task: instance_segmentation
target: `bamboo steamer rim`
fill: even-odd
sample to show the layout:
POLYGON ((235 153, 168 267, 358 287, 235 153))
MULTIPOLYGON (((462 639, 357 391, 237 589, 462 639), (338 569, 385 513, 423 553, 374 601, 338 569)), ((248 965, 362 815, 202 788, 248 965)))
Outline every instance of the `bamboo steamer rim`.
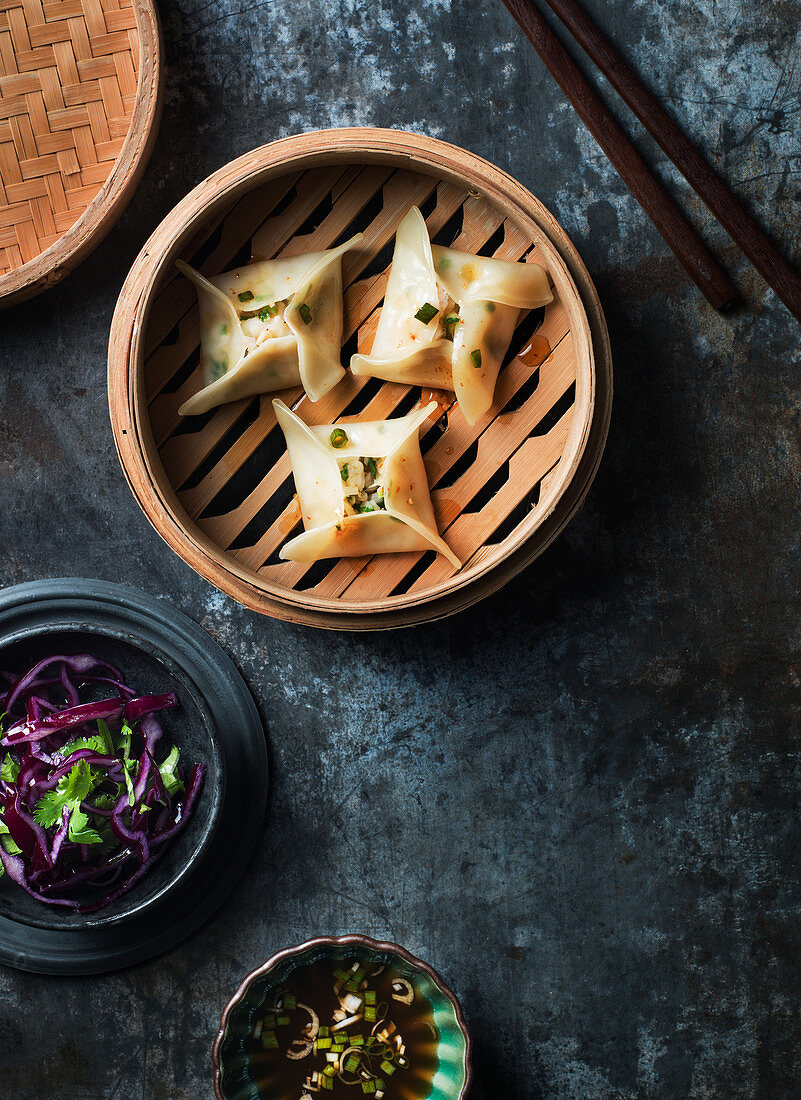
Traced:
POLYGON ((164 86, 163 46, 158 12, 152 0, 124 0, 133 9, 139 41, 139 68, 135 103, 124 143, 103 185, 75 222, 50 246, 22 265, 0 275, 0 309, 27 299, 58 283, 89 255, 115 225, 131 198, 141 178, 155 143, 163 106, 164 86))
POLYGON ((597 294, 581 259, 563 229, 541 202, 511 176, 472 152, 420 134, 377 128, 345 128, 309 132, 277 140, 226 164, 194 188, 165 218, 137 257, 122 290, 112 321, 108 365, 109 405, 115 444, 129 485, 147 517, 171 548, 208 581, 251 609, 296 622, 332 628, 376 629, 422 622, 458 611, 498 589, 529 563, 553 540, 580 506, 599 463, 607 433, 611 406, 611 357, 608 334, 597 294), (500 561, 495 557, 439 583, 432 590, 383 598, 376 605, 312 596, 255 576, 202 532, 186 514, 163 470, 149 422, 141 365, 150 308, 157 289, 185 242, 216 213, 254 188, 286 173, 347 161, 354 163, 387 164, 446 180, 485 197, 530 234, 542 252, 555 286, 569 314, 576 347, 577 377, 576 410, 557 470, 537 508, 540 522, 508 548, 500 561), (577 490, 558 516, 555 512, 575 476, 577 490), (603 381, 598 404, 596 348, 601 362, 603 381), (534 547, 526 545, 542 528, 543 534, 534 547), (588 300, 589 312, 574 280, 574 274, 588 300), (586 456, 587 444, 592 438, 592 454, 586 456))

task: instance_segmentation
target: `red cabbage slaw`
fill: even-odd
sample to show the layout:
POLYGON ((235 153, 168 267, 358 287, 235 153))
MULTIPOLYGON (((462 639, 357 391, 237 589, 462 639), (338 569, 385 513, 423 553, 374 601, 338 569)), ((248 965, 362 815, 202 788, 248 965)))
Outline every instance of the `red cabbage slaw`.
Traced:
POLYGON ((143 877, 191 818, 204 780, 205 766, 194 763, 185 782, 179 762, 179 750, 173 746, 160 765, 156 761, 156 746, 164 734, 156 714, 178 705, 175 693, 137 696, 114 666, 89 654, 47 656, 21 676, 2 672, 8 688, 0 694, 0 870, 38 901, 87 913, 97 911, 122 896, 143 877), (85 699, 103 691, 108 697, 85 699))

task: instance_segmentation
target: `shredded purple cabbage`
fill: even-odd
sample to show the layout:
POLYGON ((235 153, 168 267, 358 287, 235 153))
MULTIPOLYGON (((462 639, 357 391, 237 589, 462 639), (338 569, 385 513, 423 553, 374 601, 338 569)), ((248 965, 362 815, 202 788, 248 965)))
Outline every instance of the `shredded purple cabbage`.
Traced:
POLYGON ((88 654, 73 656, 56 655, 40 661, 21 676, 2 672, 7 687, 0 699, 4 713, 0 729, 0 865, 7 876, 38 901, 87 913, 99 910, 124 894, 144 876, 192 817, 206 773, 203 764, 194 764, 185 782, 175 747, 157 765, 155 751, 164 734, 156 714, 179 705, 175 694, 137 695, 115 667, 88 654), (111 687, 117 694, 99 699, 93 697, 111 687))

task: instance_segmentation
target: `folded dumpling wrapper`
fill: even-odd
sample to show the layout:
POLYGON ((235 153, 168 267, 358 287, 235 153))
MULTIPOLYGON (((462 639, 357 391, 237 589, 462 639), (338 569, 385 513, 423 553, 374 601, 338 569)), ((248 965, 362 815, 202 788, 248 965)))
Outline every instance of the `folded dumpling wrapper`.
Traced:
POLYGON ((280 400, 273 400, 275 412, 286 439, 305 531, 281 547, 280 558, 306 563, 333 557, 357 557, 383 553, 435 550, 443 554, 457 570, 461 562, 438 534, 418 436, 420 427, 437 407, 436 401, 404 417, 385 421, 343 423, 309 427, 280 400), (346 515, 345 488, 340 470, 340 462, 365 456, 383 460, 380 476, 386 508, 362 514, 346 515), (339 428, 347 434, 347 444, 334 448, 330 435, 339 428))
POLYGON ((513 335, 520 310, 538 308, 554 300, 545 270, 538 265, 482 257, 431 244, 425 221, 418 207, 412 207, 399 226, 384 302, 370 355, 355 354, 351 361, 352 372, 407 384, 452 389, 468 424, 475 423, 491 406, 498 374, 513 335), (454 339, 446 339, 443 321, 451 301, 458 310, 460 321, 449 327, 454 339), (426 304, 437 308, 437 315, 427 323, 415 316, 426 304))
POLYGON ((312 401, 317 401, 334 387, 345 373, 340 361, 343 319, 341 256, 359 242, 363 234, 358 234, 337 248, 291 257, 255 262, 208 279, 180 260, 176 265, 194 283, 198 295, 201 341, 200 364, 205 386, 180 406, 179 415, 198 415, 224 403, 301 384, 312 401), (275 316, 240 317, 264 309, 275 316))

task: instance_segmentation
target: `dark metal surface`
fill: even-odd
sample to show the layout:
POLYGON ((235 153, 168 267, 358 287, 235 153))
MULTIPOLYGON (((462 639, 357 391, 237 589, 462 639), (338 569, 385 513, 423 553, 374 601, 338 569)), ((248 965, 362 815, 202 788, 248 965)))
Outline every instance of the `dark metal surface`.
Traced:
MULTIPOLYGON (((471 0, 257 3, 166 0, 162 7, 169 67, 164 124, 146 179, 117 230, 63 286, 0 317, 0 581, 6 583, 68 572, 125 581, 179 604, 231 652, 258 700, 269 734, 276 781, 260 853, 233 899, 207 928, 162 959, 104 978, 57 980, 0 970, 1 1091, 12 1100, 61 1095, 76 1100, 194 1100, 211 1096, 210 1048, 222 1007, 245 973, 281 947, 319 933, 362 931, 401 943, 433 964, 460 997, 475 1040, 476 1100, 797 1096, 801 1079, 799 814, 801 686, 799 444, 801 381, 799 328, 643 137, 642 146, 713 246, 746 298, 746 309, 726 318, 709 309, 608 165, 502 7, 471 0), (258 618, 215 593, 165 548, 136 508, 116 463, 105 404, 104 359, 109 320, 123 277, 146 236, 175 202, 211 170, 254 145, 296 130, 346 122, 417 128, 473 149, 516 175, 548 205, 571 233, 600 288, 615 351, 616 401, 607 453, 583 512, 544 557, 497 597, 450 621, 386 637, 331 636, 258 618)), ((592 1, 592 12, 794 261, 799 263, 799 54, 801 7, 796 0, 592 1)))

